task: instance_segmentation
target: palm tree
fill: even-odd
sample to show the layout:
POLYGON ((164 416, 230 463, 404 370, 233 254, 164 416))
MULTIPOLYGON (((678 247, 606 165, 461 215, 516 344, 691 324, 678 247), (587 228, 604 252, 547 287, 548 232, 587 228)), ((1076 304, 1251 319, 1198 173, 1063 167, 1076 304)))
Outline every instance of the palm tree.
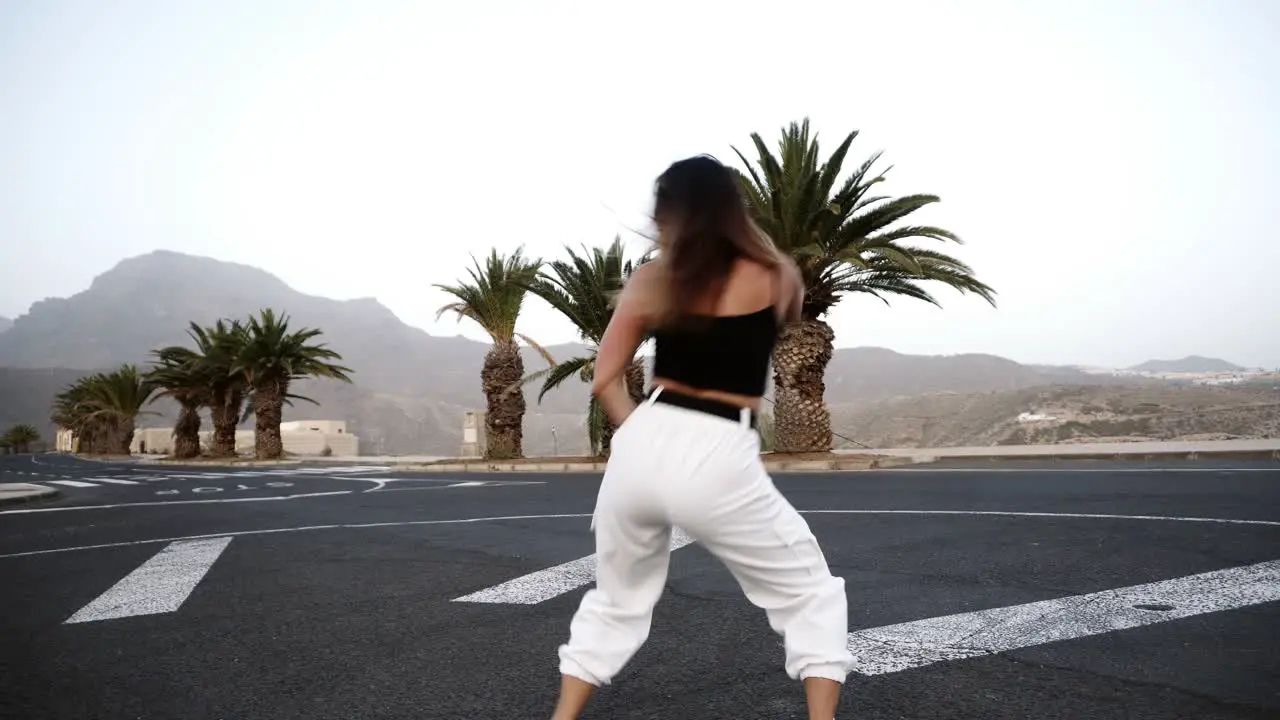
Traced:
POLYGON ((8 447, 12 448, 15 454, 24 454, 30 452, 30 445, 40 440, 40 434, 34 426, 27 424, 15 424, 3 435, 3 443, 8 447))
POLYGON ((212 455, 216 457, 234 457, 236 453, 236 428, 243 418, 247 389, 244 376, 233 371, 245 341, 244 327, 240 321, 218 319, 212 327, 205 328, 191 322, 188 333, 196 345, 195 355, 200 359, 200 369, 205 378, 208 404, 213 427, 212 455))
MULTIPOLYGON (((575 325, 582 340, 588 344, 587 354, 558 363, 546 370, 526 376, 523 382, 544 379, 537 400, 575 374, 584 382, 590 382, 593 378, 596 353, 613 313, 616 297, 635 267, 649 260, 647 253, 637 263, 626 259, 621 237, 616 236, 607 248, 583 248, 584 253, 581 257, 566 245, 569 261, 552 261, 528 286, 528 290, 545 301, 575 325)), ((587 420, 590 446, 593 454, 607 455, 614 429, 594 395, 589 402, 587 420)), ((644 396, 644 365, 638 358, 633 360, 626 373, 627 388, 632 398, 639 402, 644 396)))
POLYGON ((982 297, 994 306, 995 290, 975 278, 972 269, 959 260, 935 250, 902 243, 916 238, 960 242, 958 236, 942 228, 919 225, 890 226, 918 209, 939 201, 938 196, 918 194, 897 198, 870 195, 873 186, 885 180, 883 172, 872 175, 871 168, 881 155, 875 153, 837 186, 845 158, 858 131, 851 132, 824 162, 819 163, 819 145, 806 120, 783 129, 776 157, 756 132, 751 135, 757 154, 755 167, 734 147, 747 172, 737 172, 752 217, 800 267, 806 291, 801 320, 785 327, 774 352, 776 448, 779 452, 827 451, 832 447, 830 414, 824 400, 824 374, 833 352, 834 333, 822 318, 846 293, 865 293, 889 303, 886 296, 899 295, 941 305, 921 284, 931 280, 982 297))
POLYGON ((523 248, 519 248, 505 259, 493 249, 483 266, 473 258, 474 269, 468 270, 471 280, 454 285, 434 285, 457 299, 439 308, 437 318, 447 312, 455 312, 459 321, 468 317, 487 332, 494 344, 485 357, 481 373, 481 382, 487 405, 485 458, 508 459, 522 457, 523 418, 526 408, 525 398, 519 384, 525 373, 517 337, 541 354, 551 366, 555 360, 537 343, 515 330, 528 285, 536 276, 542 261, 524 259, 523 248))
POLYGON ((185 459, 197 457, 200 453, 200 409, 210 403, 210 377, 202 355, 184 347, 172 346, 153 351, 156 357, 152 368, 146 373, 147 380, 161 391, 154 398, 171 397, 179 403, 179 413, 174 428, 174 458, 185 459))
POLYGON ((52 416, 53 422, 72 430, 81 452, 129 455, 137 417, 145 413, 143 409, 150 401, 155 389, 134 364, 126 364, 109 373, 97 373, 81 378, 56 396, 52 416))
POLYGON ((255 436, 255 456, 259 459, 278 459, 284 454, 280 428, 284 403, 292 399, 313 400, 288 393, 292 381, 309 377, 328 378, 349 382, 353 370, 327 361, 342 359, 338 353, 322 344, 308 344, 323 332, 318 329, 305 328, 290 332, 287 315, 278 316, 269 308, 252 317, 243 328, 239 354, 230 373, 242 377, 251 394, 250 403, 256 419, 255 436))

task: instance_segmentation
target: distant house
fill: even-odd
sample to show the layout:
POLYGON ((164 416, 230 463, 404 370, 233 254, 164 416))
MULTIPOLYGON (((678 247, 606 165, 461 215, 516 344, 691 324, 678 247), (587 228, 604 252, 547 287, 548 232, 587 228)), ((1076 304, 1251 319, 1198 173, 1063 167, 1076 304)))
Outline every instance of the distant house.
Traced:
MULTIPOLYGON (((346 422, 338 420, 298 420, 281 423, 281 437, 286 454, 298 456, 320 456, 324 455, 347 456, 358 455, 359 444, 357 436, 346 432, 346 422)), ((171 427, 141 428, 136 430, 130 448, 131 452, 137 454, 170 454, 173 449, 173 431, 171 427)), ((236 454, 248 454, 254 451, 254 431, 250 429, 237 429, 236 434, 236 454)), ((201 448, 208 450, 212 443, 212 429, 200 433, 201 448)), ((60 451, 62 437, 59 433, 60 451)))

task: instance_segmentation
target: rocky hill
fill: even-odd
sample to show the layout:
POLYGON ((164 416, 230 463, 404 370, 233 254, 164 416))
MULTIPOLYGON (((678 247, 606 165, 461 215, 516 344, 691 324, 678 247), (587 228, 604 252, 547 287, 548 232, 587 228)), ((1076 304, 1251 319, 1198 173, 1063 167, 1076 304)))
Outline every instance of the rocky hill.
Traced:
POLYGON ((1200 440, 1280 437, 1280 386, 1223 386, 1147 384, 1128 386, 1054 386, 985 393, 938 393, 859 404, 840 403, 832 405, 833 425, 844 437, 836 445, 847 447, 931 447, 1156 440, 1200 440))
MULTIPOLYGON (((304 403, 285 408, 285 418, 342 418, 361 439, 364 453, 454 454, 460 445, 462 412, 484 407, 478 374, 488 345, 463 338, 435 336, 406 324, 373 298, 341 301, 299 293, 271 274, 249 266, 165 251, 128 258, 94 279, 89 288, 69 298, 50 298, 37 302, 0 337, 0 425, 25 421, 49 430, 48 407, 56 391, 82 374, 128 362, 146 363, 149 349, 187 341, 187 321, 207 324, 220 317, 242 317, 268 306, 290 314, 292 325, 322 328, 322 340, 343 354, 345 364, 355 369, 354 386, 330 382, 304 383, 297 391, 321 402, 320 408, 304 403)), ((1127 385, 1144 381, 1089 374, 1067 367, 1029 366, 991 355, 911 356, 879 348, 838 349, 828 369, 828 400, 839 410, 857 407, 863 413, 877 402, 941 393, 1006 393, 1053 385, 1127 385)), ((586 450, 584 411, 588 398, 586 384, 572 380, 537 404, 531 389, 525 430, 528 453, 551 453, 553 426, 561 453, 586 450)), ((158 416, 145 418, 147 426, 170 422, 174 408, 158 402, 158 416)), ((554 357, 566 359, 584 351, 579 345, 549 347, 554 357)), ((545 366, 539 355, 525 352, 527 371, 545 366)))
POLYGON ((1189 356, 1178 360, 1150 360, 1128 369, 1132 371, 1154 373, 1196 373, 1237 372, 1246 369, 1221 359, 1198 356, 1189 356))
POLYGON ((0 316, 0 333, 2 333, 10 328, 13 324, 13 320, 6 317, 0 316))

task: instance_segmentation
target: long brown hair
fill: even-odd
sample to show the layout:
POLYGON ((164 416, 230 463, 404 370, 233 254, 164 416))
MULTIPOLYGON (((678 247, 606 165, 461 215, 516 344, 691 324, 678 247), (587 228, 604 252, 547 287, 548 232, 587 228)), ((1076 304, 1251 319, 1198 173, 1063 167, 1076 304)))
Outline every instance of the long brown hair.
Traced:
POLYGON ((654 299, 654 323, 659 326, 687 325, 700 314, 693 311, 701 301, 718 297, 737 259, 744 258, 772 268, 778 268, 785 260, 770 237, 750 219, 737 179, 729 168, 710 156, 700 155, 675 162, 656 179, 654 216, 659 228, 657 268, 660 272, 654 299))

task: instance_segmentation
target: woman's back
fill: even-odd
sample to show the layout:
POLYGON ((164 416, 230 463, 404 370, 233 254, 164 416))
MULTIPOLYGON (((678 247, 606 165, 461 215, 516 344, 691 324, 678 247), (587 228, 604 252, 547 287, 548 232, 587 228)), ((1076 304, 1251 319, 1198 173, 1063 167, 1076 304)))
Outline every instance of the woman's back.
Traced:
POLYGON ((790 307, 794 293, 780 292, 789 280, 779 269, 741 257, 733 265, 723 282, 708 282, 711 287, 719 286, 719 293, 709 292, 679 311, 687 318, 682 324, 655 329, 654 383, 673 390, 721 398, 746 407, 755 407, 766 386, 769 363, 780 326, 790 307))

